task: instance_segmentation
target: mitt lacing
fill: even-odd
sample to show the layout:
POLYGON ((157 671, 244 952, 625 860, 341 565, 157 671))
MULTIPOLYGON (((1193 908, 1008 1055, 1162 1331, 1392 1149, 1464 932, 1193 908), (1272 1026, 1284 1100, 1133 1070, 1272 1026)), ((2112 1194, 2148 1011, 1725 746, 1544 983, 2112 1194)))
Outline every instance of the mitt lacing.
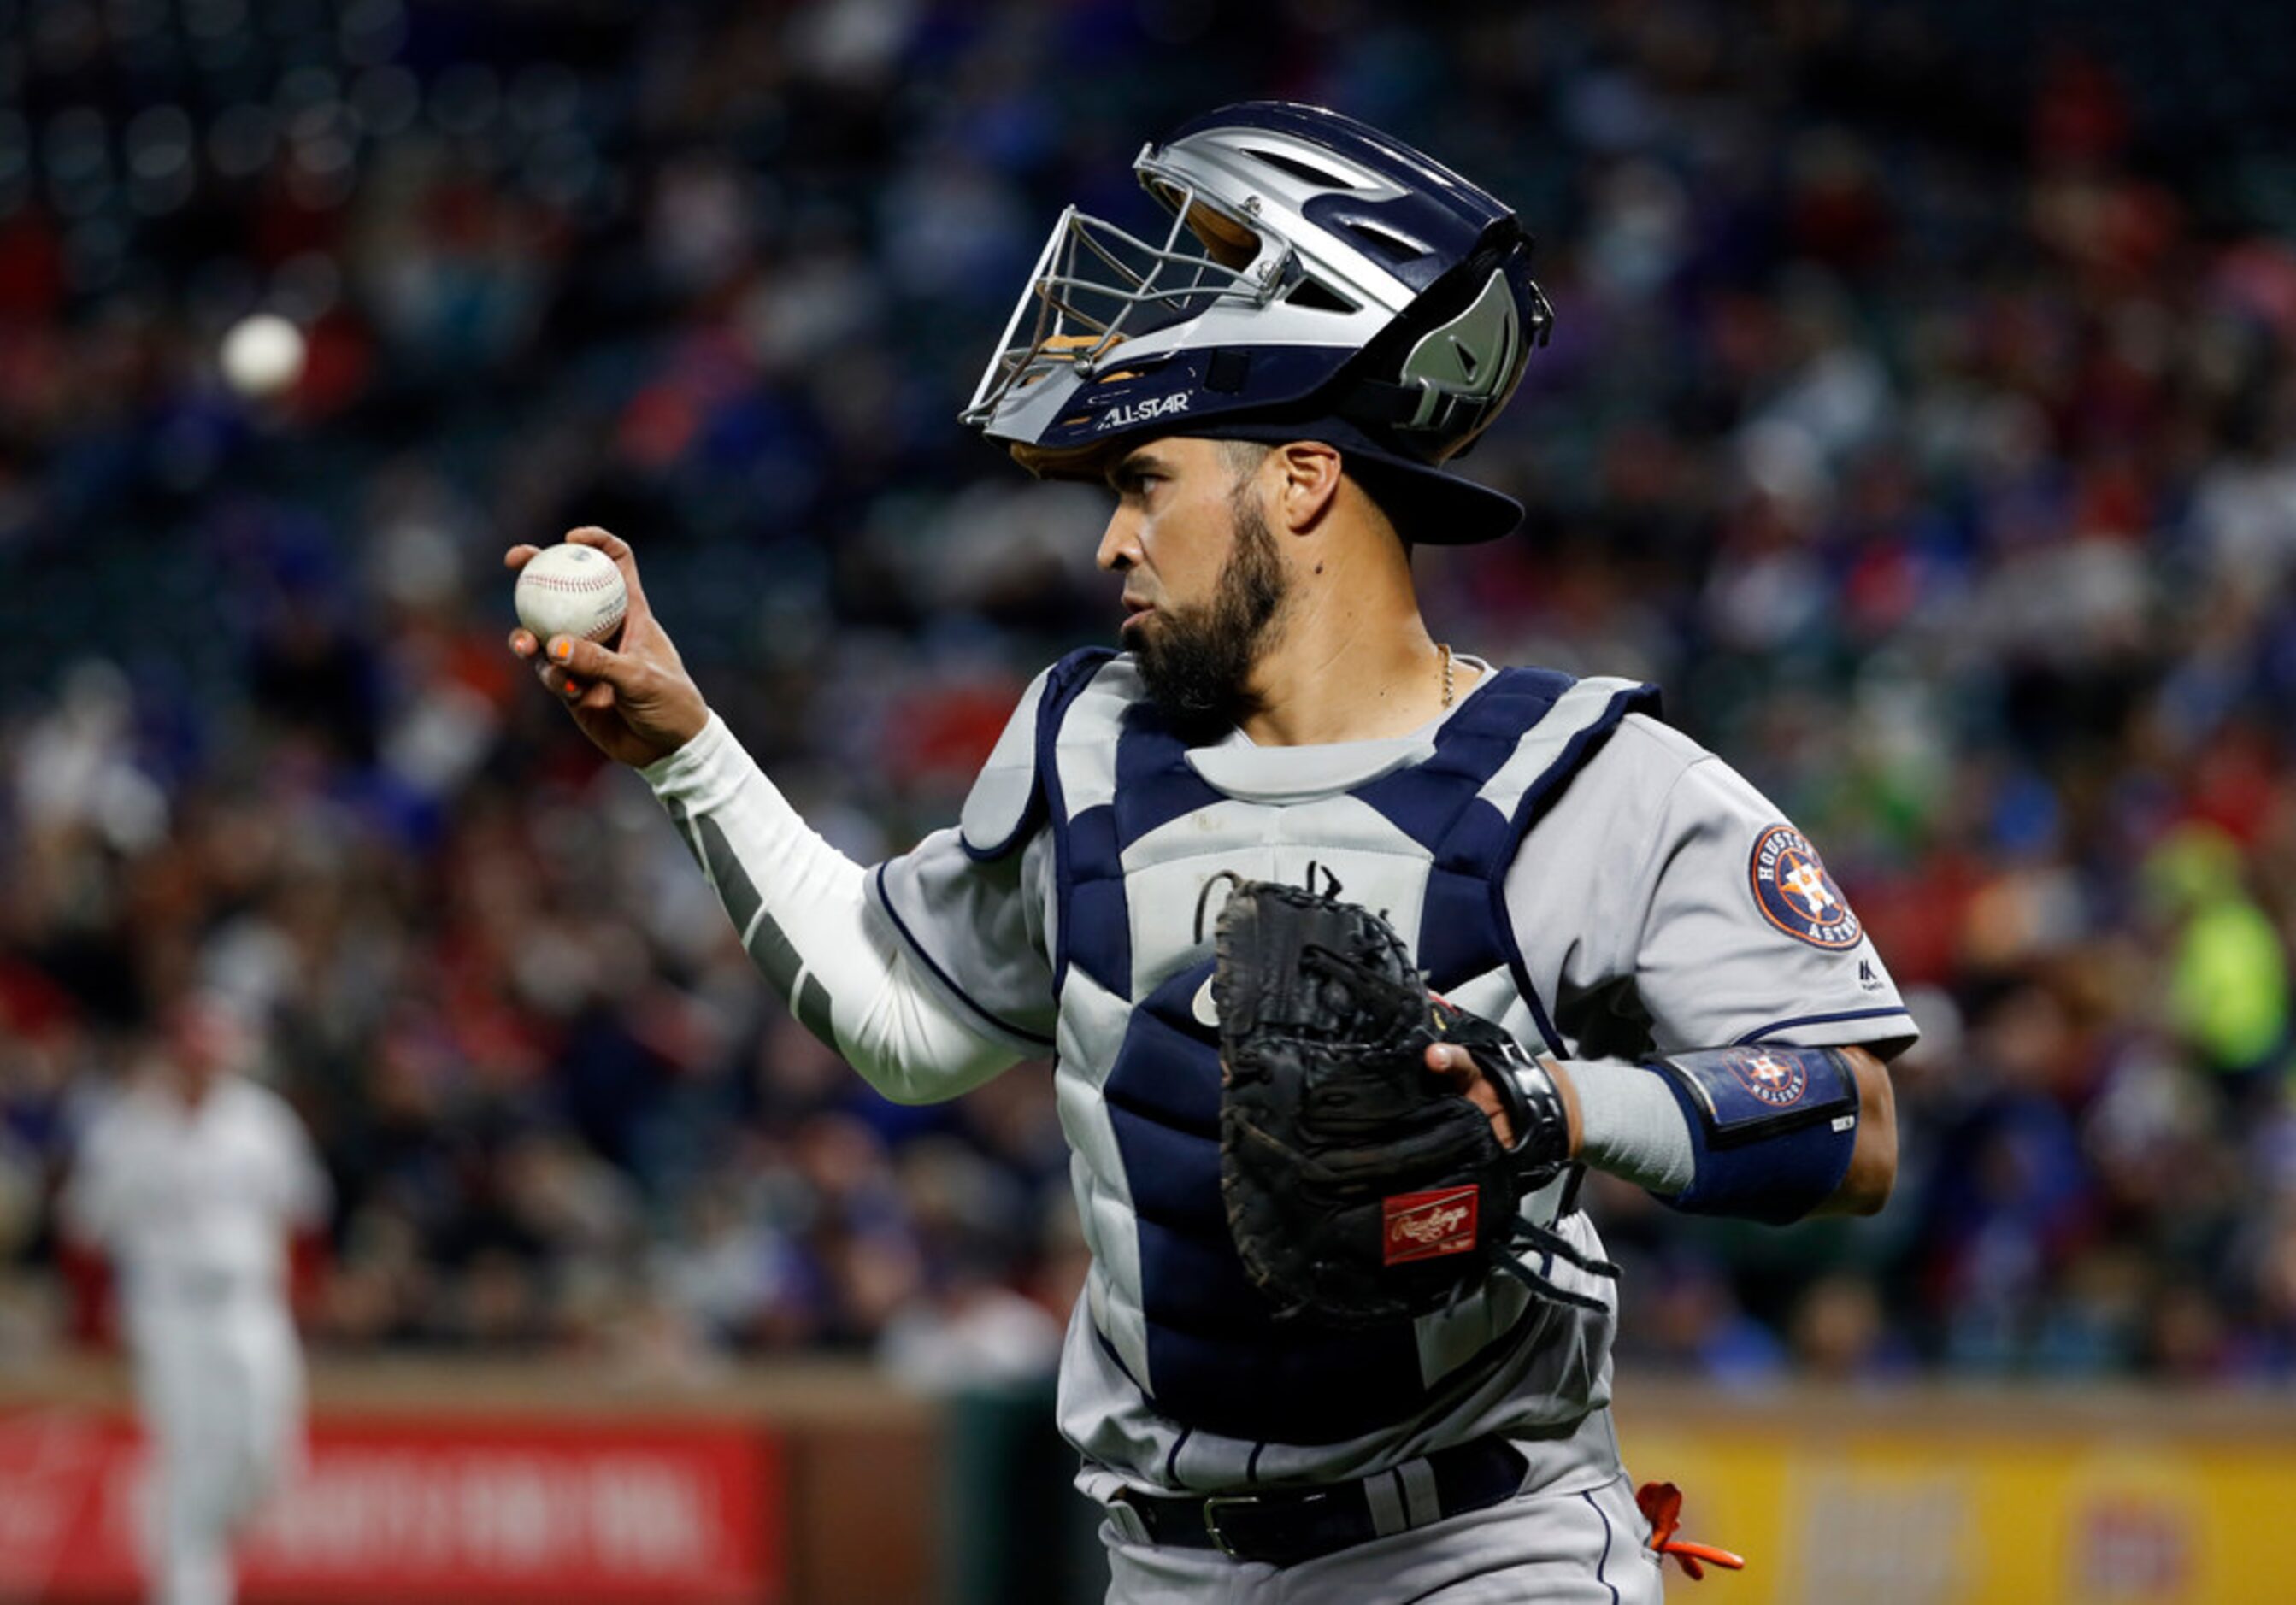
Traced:
MULTIPOLYGON (((1584 1273, 1615 1282, 1620 1277, 1620 1268, 1616 1263, 1586 1255, 1562 1235, 1550 1228, 1534 1224, 1517 1216, 1509 1238, 1508 1249, 1533 1249, 1546 1256, 1562 1259, 1584 1273)), ((1509 1254, 1496 1257, 1497 1266, 1521 1282, 1537 1296, 1586 1310, 1603 1312, 1610 1308, 1603 1301, 1564 1289, 1509 1254)), ((1463 1282, 1454 1287, 1445 1309, 1447 1314, 1466 1291, 1463 1282)))

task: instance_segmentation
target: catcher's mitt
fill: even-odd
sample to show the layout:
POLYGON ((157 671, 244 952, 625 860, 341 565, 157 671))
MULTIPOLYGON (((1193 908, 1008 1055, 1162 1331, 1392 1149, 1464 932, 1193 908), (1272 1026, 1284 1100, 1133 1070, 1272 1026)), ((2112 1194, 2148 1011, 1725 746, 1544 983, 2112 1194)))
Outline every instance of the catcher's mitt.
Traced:
POLYGON ((1558 1174, 1568 1150, 1564 1115, 1552 1080, 1496 1027, 1431 997, 1394 929, 1369 909, 1292 886, 1237 880, 1218 921, 1214 987, 1223 1065, 1221 1189, 1232 1234, 1245 1268, 1282 1314, 1349 1328, 1397 1322, 1454 1304, 1496 1267, 1507 1270, 1544 1297, 1589 1308, 1603 1306, 1552 1283, 1517 1258, 1515 1249, 1529 1246, 1600 1274, 1616 1275, 1616 1267, 1584 1257, 1567 1240, 1519 1219, 1521 1199, 1558 1174), (1467 1046, 1509 1108, 1516 1144, 1504 1149, 1486 1112, 1428 1071, 1424 1051, 1439 1039, 1467 1046))

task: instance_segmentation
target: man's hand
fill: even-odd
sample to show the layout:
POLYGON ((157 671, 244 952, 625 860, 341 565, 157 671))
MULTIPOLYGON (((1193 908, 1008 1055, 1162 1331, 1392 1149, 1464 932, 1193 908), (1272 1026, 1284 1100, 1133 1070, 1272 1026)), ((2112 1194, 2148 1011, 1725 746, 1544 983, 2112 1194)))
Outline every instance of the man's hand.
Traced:
MULTIPOLYGON (((601 528, 587 527, 570 531, 565 539, 598 549, 616 561, 627 589, 627 610, 617 649, 562 635, 543 643, 523 626, 512 631, 508 645, 518 658, 531 661, 543 682, 567 707, 578 727, 608 757, 640 768, 672 754, 701 731, 709 715, 705 700, 683 667, 676 651, 650 610, 629 544, 601 528)), ((504 566, 515 574, 540 550, 533 545, 519 545, 505 553, 504 566)))
MULTIPOLYGON (((1504 1147, 1512 1148, 1515 1138, 1512 1122, 1499 1093, 1489 1085, 1488 1076, 1465 1047, 1439 1043, 1429 1045, 1424 1052, 1427 1068, 1435 1077, 1482 1110, 1491 1119, 1496 1137, 1504 1147)), ((1563 1067, 1550 1060, 1546 1064, 1563 1104, 1569 1133, 1569 1151, 1574 1159, 1578 1153, 1581 1125, 1576 1092, 1563 1067)))

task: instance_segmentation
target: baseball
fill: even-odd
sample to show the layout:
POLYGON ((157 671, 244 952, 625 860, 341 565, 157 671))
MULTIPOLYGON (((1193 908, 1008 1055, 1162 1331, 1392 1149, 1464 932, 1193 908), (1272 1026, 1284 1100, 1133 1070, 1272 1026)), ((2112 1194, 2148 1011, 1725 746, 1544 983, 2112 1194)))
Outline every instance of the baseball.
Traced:
POLYGON ((241 395, 255 400, 280 396, 292 387, 303 373, 307 355, 305 339, 299 329, 287 318, 270 313, 257 313, 242 319, 227 332, 220 348, 220 365, 228 383, 241 395))
POLYGON ((627 590, 617 563, 596 548, 573 542, 544 548, 521 569, 514 590, 514 607, 520 622, 544 643, 559 635, 610 643, 621 627, 627 611, 627 590))

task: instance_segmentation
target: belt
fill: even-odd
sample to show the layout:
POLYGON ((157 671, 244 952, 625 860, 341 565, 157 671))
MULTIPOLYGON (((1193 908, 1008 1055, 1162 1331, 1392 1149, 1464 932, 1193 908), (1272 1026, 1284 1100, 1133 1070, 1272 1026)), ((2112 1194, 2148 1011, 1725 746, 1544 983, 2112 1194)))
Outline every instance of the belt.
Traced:
POLYGON ((1152 1544, 1217 1551, 1235 1559, 1287 1566, 1434 1521, 1497 1504, 1519 1492, 1529 1463, 1522 1452, 1496 1436, 1436 1451, 1419 1462, 1354 1481, 1308 1488, 1201 1497, 1159 1496, 1127 1490, 1116 1495, 1138 1513, 1152 1544), (1415 1472, 1420 1466, 1432 1478, 1432 1510, 1423 1495, 1427 1479, 1415 1472), (1411 1498, 1414 1483, 1423 1492, 1420 1499, 1411 1498))

